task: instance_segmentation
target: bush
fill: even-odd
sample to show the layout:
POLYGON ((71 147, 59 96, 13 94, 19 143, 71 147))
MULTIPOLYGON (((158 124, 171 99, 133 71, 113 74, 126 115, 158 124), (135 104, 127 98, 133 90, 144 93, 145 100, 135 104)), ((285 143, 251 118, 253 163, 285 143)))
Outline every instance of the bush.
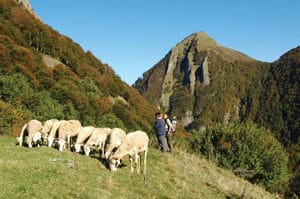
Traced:
POLYGON ((33 95, 34 92, 25 76, 19 73, 16 73, 12 74, 0 75, 0 96, 1 100, 8 102, 9 102, 15 105, 18 103, 23 103, 23 101, 27 99, 29 95, 33 95))
POLYGON ((32 116, 28 111, 25 111, 19 108, 16 108, 9 104, 0 100, 0 135, 10 135, 18 136, 20 132, 22 127, 32 116))
POLYGON ((209 159, 226 168, 232 169, 235 173, 244 177, 253 183, 260 184, 270 191, 277 192, 283 192, 288 180, 287 168, 288 162, 287 155, 279 142, 272 135, 270 131, 262 128, 258 128, 255 124, 251 123, 239 124, 241 123, 232 123, 228 125, 219 124, 212 126, 205 130, 197 132, 194 132, 194 138, 192 142, 192 148, 197 151, 200 150, 200 153, 204 155, 209 159))
POLYGON ((102 127, 117 128, 115 127, 121 128, 125 130, 126 130, 126 128, 123 122, 117 117, 113 115, 109 114, 104 116, 103 116, 100 121, 98 121, 97 125, 101 127, 102 127))
POLYGON ((36 119, 43 121, 53 118, 62 119, 64 118, 64 106, 60 104, 55 100, 51 98, 50 93, 49 91, 41 91, 29 97, 26 102, 26 108, 27 108, 34 113, 36 119))

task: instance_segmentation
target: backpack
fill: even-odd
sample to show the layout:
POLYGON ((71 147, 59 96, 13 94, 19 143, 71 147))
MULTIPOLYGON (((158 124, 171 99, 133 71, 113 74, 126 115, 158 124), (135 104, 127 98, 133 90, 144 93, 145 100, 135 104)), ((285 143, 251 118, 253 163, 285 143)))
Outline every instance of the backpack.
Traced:
POLYGON ((175 133, 176 131, 176 127, 177 121, 176 120, 172 120, 170 119, 172 125, 171 128, 171 133, 175 133))

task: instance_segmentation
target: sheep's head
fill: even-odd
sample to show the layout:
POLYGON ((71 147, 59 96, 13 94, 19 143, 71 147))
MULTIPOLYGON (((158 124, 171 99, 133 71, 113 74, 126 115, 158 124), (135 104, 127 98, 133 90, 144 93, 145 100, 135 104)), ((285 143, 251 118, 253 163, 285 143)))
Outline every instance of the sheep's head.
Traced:
POLYGON ((109 166, 110 170, 115 172, 116 170, 117 172, 117 168, 121 163, 121 158, 120 158, 116 156, 111 156, 109 160, 109 166))
POLYGON ((75 144, 74 148, 75 146, 75 152, 78 153, 79 153, 81 149, 81 145, 79 144, 75 144))
POLYGON ((48 138, 48 133, 46 133, 41 130, 41 132, 40 130, 41 134, 42 140, 46 141, 48 138))
POLYGON ((41 138, 41 133, 40 132, 36 132, 33 137, 32 140, 35 144, 36 143, 41 140, 42 136, 41 138))
POLYGON ((19 145, 21 146, 22 144, 22 140, 23 142, 22 137, 17 137, 16 139, 19 145))

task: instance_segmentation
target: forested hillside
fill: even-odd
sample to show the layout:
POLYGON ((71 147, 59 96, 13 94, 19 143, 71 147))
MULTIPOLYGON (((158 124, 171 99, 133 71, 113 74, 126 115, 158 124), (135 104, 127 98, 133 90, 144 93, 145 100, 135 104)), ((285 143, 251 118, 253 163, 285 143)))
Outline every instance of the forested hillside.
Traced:
POLYGON ((66 36, 62 35, 35 17, 14 0, 5 0, 0 2, 0 108, 0 134, 17 134, 24 123, 33 118, 43 121, 51 118, 64 119, 79 119, 83 125, 89 125, 113 127, 117 126, 129 130, 143 129, 150 132, 152 126, 154 109, 137 91, 122 81, 108 65, 103 63, 90 52, 86 52, 76 43, 66 36))

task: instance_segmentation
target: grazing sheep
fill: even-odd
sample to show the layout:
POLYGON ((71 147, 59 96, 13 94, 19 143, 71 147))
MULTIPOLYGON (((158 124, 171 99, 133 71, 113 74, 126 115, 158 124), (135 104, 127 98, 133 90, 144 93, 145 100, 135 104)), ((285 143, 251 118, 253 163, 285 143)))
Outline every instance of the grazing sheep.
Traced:
POLYGON ((59 151, 63 151, 66 141, 67 143, 67 148, 70 149, 71 139, 72 138, 78 135, 82 128, 80 121, 76 120, 69 120, 67 121, 62 121, 59 127, 58 132, 58 140, 59 138, 58 145, 59 151))
POLYGON ((86 142, 85 141, 89 139, 92 134, 92 133, 95 129, 95 127, 91 126, 87 126, 89 127, 83 127, 78 134, 77 137, 74 147, 75 148, 75 152, 79 153, 82 145, 86 142))
POLYGON ((46 141, 51 130, 54 126, 55 122, 56 123, 60 121, 56 119, 52 119, 45 121, 44 125, 42 127, 41 131, 42 141, 44 142, 46 141))
POLYGON ((140 168, 141 164, 140 159, 140 153, 144 152, 144 174, 146 174, 146 159, 149 139, 146 133, 141 131, 136 131, 127 134, 125 139, 123 142, 116 151, 110 158, 109 161, 109 166, 112 171, 116 171, 118 165, 124 156, 129 155, 130 159, 131 167, 131 172, 133 173, 132 157, 136 158, 135 159, 135 162, 137 174, 141 173, 140 172, 140 168))
POLYGON ((106 162, 108 162, 108 159, 112 152, 118 148, 122 143, 126 136, 126 132, 123 130, 119 128, 114 128, 110 133, 107 139, 106 146, 105 154, 106 162))
POLYGON ((102 153, 102 155, 100 155, 100 158, 104 156, 104 149, 106 140, 111 131, 111 129, 109 128, 96 128, 92 133, 92 134, 84 146, 84 149, 85 155, 89 156, 90 150, 91 152, 91 147, 94 147, 98 149, 101 149, 102 153))
POLYGON ((55 138, 57 138, 58 134, 57 136, 57 132, 62 122, 66 120, 62 120, 60 121, 58 120, 54 122, 52 126, 51 130, 47 138, 48 143, 48 147, 52 147, 53 145, 53 141, 54 143, 55 138))
POLYGON ((41 132, 40 132, 42 128, 42 124, 40 121, 33 119, 35 120, 30 120, 29 122, 24 125, 21 131, 20 135, 17 139, 17 142, 18 140, 20 146, 22 146, 24 139, 27 144, 29 148, 32 148, 32 144, 36 144, 40 139, 41 141, 41 132))

